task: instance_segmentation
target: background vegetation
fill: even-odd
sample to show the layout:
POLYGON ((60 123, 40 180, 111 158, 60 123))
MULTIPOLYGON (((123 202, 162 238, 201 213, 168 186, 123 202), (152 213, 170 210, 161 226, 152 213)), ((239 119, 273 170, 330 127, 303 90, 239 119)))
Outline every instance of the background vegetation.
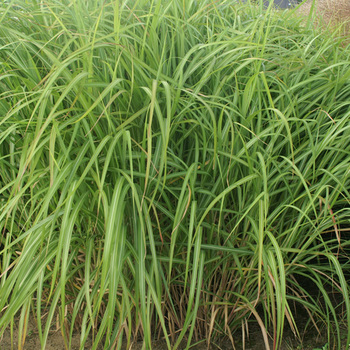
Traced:
POLYGON ((238 334, 246 334, 252 321, 259 324, 267 349, 271 338, 276 350, 281 342, 284 329, 291 328, 297 338, 302 330, 296 316, 304 312, 311 319, 307 326, 328 334, 329 342, 340 349, 342 328, 349 329, 350 313, 348 278, 349 263, 350 183, 350 83, 349 51, 330 35, 315 35, 308 24, 301 26, 293 11, 277 13, 273 9, 230 1, 145 1, 25 0, 0 4, 0 226, 1 230, 0 253, 0 328, 19 326, 19 349, 25 340, 28 318, 35 318, 43 350, 51 327, 58 319, 67 348, 75 331, 81 333, 81 349, 88 338, 93 338, 93 347, 117 348, 141 338, 145 348, 150 349, 152 340, 164 337, 170 349, 176 349, 184 338, 188 344, 203 339, 209 342, 227 336, 234 345, 238 334))

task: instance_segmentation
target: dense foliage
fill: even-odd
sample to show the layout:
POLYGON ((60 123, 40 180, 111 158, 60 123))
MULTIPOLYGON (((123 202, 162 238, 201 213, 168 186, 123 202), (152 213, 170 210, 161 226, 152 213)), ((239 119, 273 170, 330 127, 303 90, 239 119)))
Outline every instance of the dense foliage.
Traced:
POLYGON ((82 348, 88 339, 93 339, 93 347, 118 348, 140 338, 149 350, 154 339, 164 336, 169 348, 176 349, 181 341, 210 340, 227 336, 232 342, 254 322, 258 322, 267 347, 270 336, 276 349, 287 326, 299 335, 296 313, 307 312, 311 320, 309 327, 327 331, 329 340, 340 347, 341 329, 349 326, 350 308, 347 282, 350 216, 350 83, 349 51, 330 35, 317 36, 290 11, 281 13, 259 6, 228 1, 179 1, 25 0, 0 4, 0 233, 0 331, 16 322, 23 342, 28 318, 35 317, 43 349, 51 326, 57 315, 68 348, 74 331, 80 331, 82 348))

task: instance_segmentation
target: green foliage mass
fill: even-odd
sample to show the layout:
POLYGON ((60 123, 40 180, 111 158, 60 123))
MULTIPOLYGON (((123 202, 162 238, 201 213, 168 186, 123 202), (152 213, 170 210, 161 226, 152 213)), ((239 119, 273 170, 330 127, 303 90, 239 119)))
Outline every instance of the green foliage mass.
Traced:
POLYGON ((233 1, 184 1, 21 0, 2 2, 0 6, 0 267, 0 332, 11 324, 18 323, 22 342, 29 318, 35 318, 43 350, 51 327, 57 317, 68 349, 75 329, 81 333, 81 349, 90 338, 94 348, 117 349, 140 337, 148 350, 155 338, 164 337, 170 349, 176 349, 184 339, 188 347, 194 340, 229 337, 233 343, 253 320, 259 325, 268 349, 270 336, 276 349, 282 341, 283 330, 289 327, 298 335, 297 313, 304 312, 310 316, 310 327, 327 327, 329 341, 340 347, 341 328, 349 326, 350 308, 347 283, 350 216, 350 83, 349 51, 329 35, 316 35, 295 17, 293 11, 283 12, 233 1), (339 296, 334 303, 330 291, 339 296))

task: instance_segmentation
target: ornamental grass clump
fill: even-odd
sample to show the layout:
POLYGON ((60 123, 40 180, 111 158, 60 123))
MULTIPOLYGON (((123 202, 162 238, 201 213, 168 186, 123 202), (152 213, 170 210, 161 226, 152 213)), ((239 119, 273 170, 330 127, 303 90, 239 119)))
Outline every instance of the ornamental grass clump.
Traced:
POLYGON ((350 70, 347 51, 328 36, 317 37, 309 30, 300 26, 290 11, 281 13, 231 1, 81 1, 31 1, 1 2, 0 9, 0 233, 0 333, 16 325, 19 331, 18 348, 24 345, 28 320, 35 320, 42 350, 46 345, 51 326, 58 323, 67 348, 71 347, 72 336, 78 330, 82 346, 92 339, 92 348, 118 349, 140 339, 145 349, 151 349, 153 340, 164 339, 169 350, 198 341, 214 342, 227 336, 235 347, 242 332, 245 337, 253 322, 259 326, 267 349, 279 349, 284 330, 291 329, 298 338, 304 331, 296 321, 296 315, 305 313, 311 321, 308 327, 327 334, 329 342, 340 350, 342 329, 349 329, 350 308, 348 282, 350 200, 350 70))

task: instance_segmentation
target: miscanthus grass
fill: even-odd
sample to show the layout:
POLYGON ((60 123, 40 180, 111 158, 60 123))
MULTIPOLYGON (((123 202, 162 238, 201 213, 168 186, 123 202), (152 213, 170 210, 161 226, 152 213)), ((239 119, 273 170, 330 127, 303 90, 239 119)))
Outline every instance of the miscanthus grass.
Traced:
POLYGON ((327 335, 330 343, 340 349, 342 329, 348 330, 350 313, 349 293, 350 165, 350 76, 349 51, 329 35, 317 35, 290 12, 278 12, 248 3, 243 5, 234 1, 143 1, 22 0, 0 2, 0 277, 0 332, 18 327, 18 348, 23 348, 29 318, 34 319, 43 350, 52 325, 58 324, 68 349, 74 332, 80 332, 81 348, 92 338, 93 348, 117 349, 141 339, 144 349, 151 349, 153 339, 165 339, 169 350, 204 339, 208 343, 228 337, 235 347, 242 334, 245 342, 251 323, 258 323, 267 349, 280 347, 284 330, 291 329, 298 338, 304 330, 296 317, 303 313, 309 318, 308 328, 327 335))

